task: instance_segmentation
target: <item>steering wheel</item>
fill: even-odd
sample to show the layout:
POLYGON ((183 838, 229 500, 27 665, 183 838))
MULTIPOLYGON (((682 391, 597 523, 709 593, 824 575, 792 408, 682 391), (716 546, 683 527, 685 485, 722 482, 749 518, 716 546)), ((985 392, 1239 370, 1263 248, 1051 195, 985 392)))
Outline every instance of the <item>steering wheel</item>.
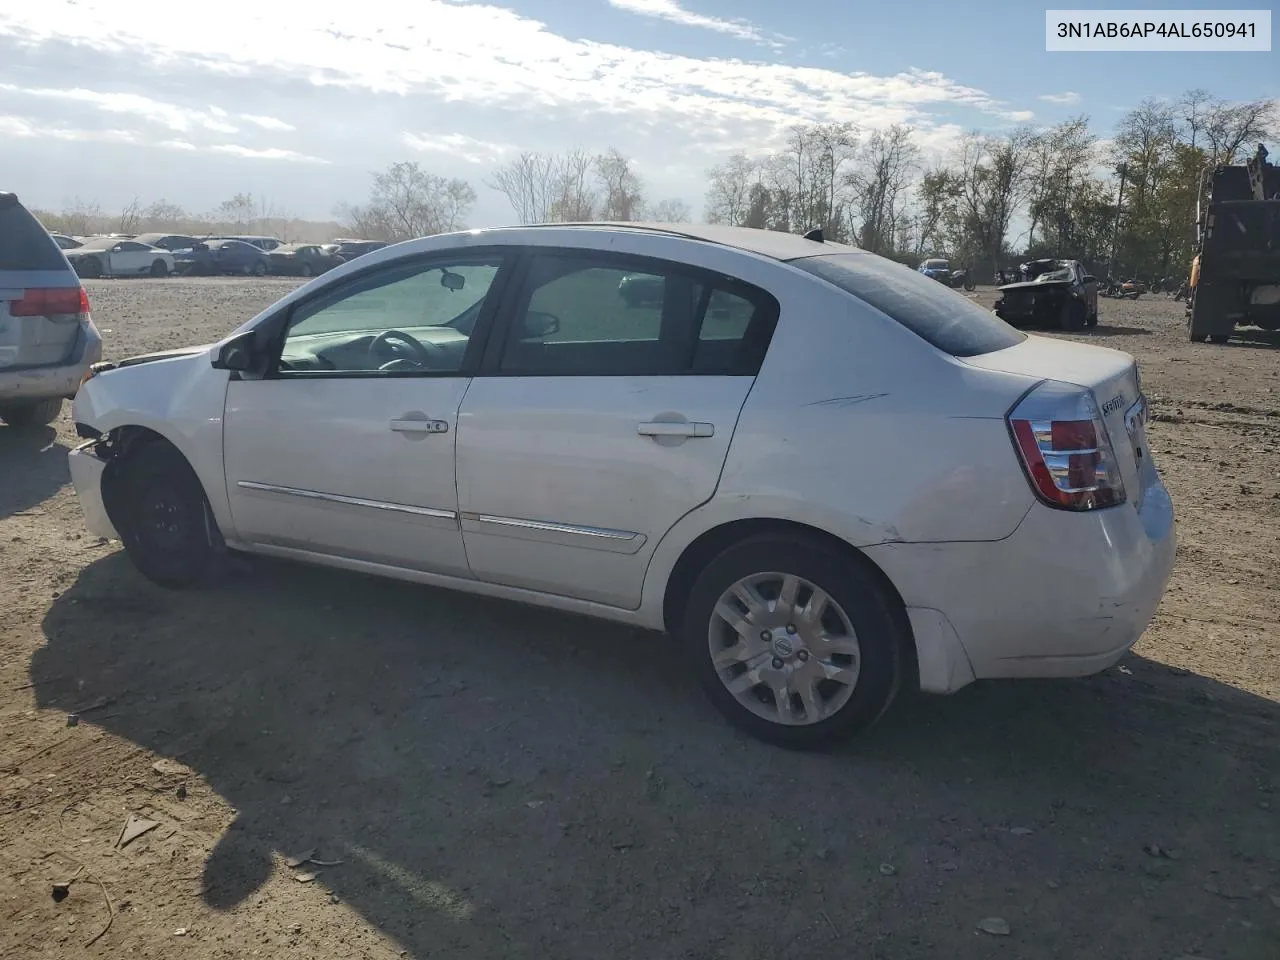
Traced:
MULTIPOLYGON (((431 367, 433 358, 441 354, 441 349, 433 344, 430 348, 412 336, 400 330, 388 329, 377 335, 369 344, 368 351, 371 358, 377 362, 381 361, 380 350, 394 341, 408 346, 415 355, 413 361, 422 367, 431 367)), ((388 363, 381 365, 379 369, 407 359, 403 357, 397 357, 388 363)), ((395 348, 391 346, 391 352, 396 352, 395 348)))

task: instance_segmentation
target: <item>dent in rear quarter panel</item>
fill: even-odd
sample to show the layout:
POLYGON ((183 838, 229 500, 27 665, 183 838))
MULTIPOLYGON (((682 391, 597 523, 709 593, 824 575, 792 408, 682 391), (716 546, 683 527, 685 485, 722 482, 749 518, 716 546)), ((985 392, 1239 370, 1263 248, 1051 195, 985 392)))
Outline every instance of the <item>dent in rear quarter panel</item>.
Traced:
POLYGON ((795 505, 792 519, 822 527, 859 546, 884 542, 976 541, 999 539, 1011 534, 1031 506, 1033 496, 1017 462, 1003 416, 1031 381, 1005 374, 978 371, 939 352, 891 319, 842 295, 827 299, 823 289, 804 310, 785 312, 758 379, 742 412, 715 498, 788 501, 795 505))
POLYGON ((83 385, 75 398, 74 419, 104 433, 122 426, 143 426, 167 438, 186 458, 200 479, 220 530, 228 537, 233 533, 225 483, 222 448, 222 423, 229 373, 211 368, 207 351, 190 355, 153 361, 101 373, 83 385))

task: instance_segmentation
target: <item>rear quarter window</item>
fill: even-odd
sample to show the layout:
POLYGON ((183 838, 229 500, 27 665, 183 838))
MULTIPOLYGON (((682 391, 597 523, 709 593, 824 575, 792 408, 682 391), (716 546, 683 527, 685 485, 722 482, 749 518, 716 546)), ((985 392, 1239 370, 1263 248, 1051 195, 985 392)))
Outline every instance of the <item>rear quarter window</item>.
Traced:
POLYGON ((810 257, 789 261, 791 265, 829 282, 884 313, 937 348, 956 357, 972 357, 1008 348, 1026 339, 1024 334, 954 290, 902 264, 869 253, 853 253, 810 257))
POLYGON ((58 245, 40 223, 20 203, 0 204, 0 270, 68 270, 68 265, 58 245))

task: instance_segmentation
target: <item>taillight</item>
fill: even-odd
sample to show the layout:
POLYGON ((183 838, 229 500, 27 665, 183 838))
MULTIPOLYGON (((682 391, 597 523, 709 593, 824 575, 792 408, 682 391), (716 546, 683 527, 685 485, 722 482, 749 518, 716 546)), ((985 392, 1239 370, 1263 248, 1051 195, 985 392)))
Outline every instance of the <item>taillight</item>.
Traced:
POLYGON ((23 296, 19 299, 9 302, 9 314, 14 317, 37 316, 79 315, 89 313, 89 301, 85 290, 82 286, 74 288, 30 288, 23 291, 23 296))
POLYGON ((1084 511, 1114 506, 1125 502, 1126 496, 1119 466, 1104 423, 1091 391, 1068 384, 1048 382, 1032 390, 1007 417, 1016 447, 1035 493, 1047 504, 1060 509, 1084 511))

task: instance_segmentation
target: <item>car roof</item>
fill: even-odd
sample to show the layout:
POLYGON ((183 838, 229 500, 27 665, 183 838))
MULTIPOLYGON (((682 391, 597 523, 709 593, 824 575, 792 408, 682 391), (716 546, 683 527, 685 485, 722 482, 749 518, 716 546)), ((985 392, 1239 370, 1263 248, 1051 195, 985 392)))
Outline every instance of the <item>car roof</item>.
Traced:
POLYGON ((864 252, 855 246, 829 241, 810 240, 800 235, 771 230, 715 224, 601 221, 595 222, 537 224, 523 229, 562 228, 627 232, 634 231, 652 232, 727 246, 783 261, 825 254, 864 252))

